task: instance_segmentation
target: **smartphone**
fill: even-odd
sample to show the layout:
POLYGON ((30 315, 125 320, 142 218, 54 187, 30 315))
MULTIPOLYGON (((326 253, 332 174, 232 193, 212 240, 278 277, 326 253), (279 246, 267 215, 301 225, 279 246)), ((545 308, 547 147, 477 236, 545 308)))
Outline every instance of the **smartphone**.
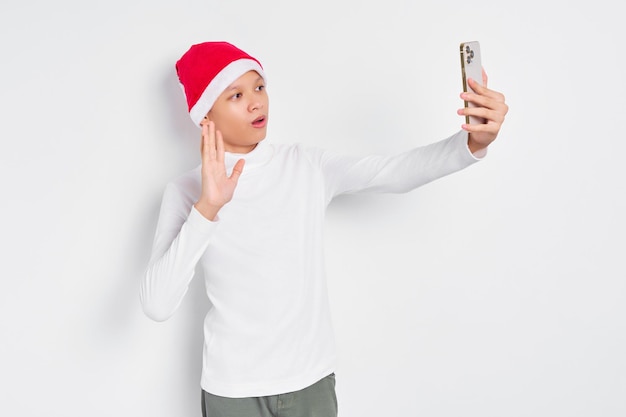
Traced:
MULTIPOLYGON (((460 45, 460 52, 462 75, 463 91, 468 92, 473 92, 467 81, 470 77, 481 85, 482 85, 482 66, 480 45, 478 41, 472 41, 468 42, 462 42, 460 45)), ((466 124, 481 124, 485 123, 485 119, 473 116, 466 116, 466 124)), ((473 103, 466 101, 464 103, 465 107, 474 107, 473 103)))

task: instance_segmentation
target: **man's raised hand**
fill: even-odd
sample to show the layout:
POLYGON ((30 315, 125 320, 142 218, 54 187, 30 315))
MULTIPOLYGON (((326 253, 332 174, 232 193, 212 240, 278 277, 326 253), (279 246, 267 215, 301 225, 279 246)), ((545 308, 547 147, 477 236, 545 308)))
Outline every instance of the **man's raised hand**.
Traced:
POLYGON ((215 220, 217 214, 222 207, 231 200, 244 166, 245 161, 241 159, 237 161, 230 176, 226 174, 224 145, 221 132, 215 128, 214 122, 206 120, 201 123, 202 130, 201 143, 201 156, 202 166, 201 170, 202 180, 202 186, 200 198, 195 204, 196 209, 205 217, 210 220, 215 220))

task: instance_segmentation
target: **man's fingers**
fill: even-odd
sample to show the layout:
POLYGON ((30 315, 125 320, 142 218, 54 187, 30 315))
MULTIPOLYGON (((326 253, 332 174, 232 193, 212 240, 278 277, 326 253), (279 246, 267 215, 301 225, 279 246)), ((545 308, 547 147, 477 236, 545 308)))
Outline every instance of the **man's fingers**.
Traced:
POLYGON ((215 126, 214 122, 210 121, 208 123, 209 132, 208 133, 208 155, 210 160, 215 160, 216 158, 216 147, 215 130, 215 126))
POLYGON ((233 168, 233 170, 231 174, 230 179, 236 182, 237 182, 239 178, 242 173, 244 167, 245 161, 244 159, 239 159, 233 168))
MULTIPOLYGON (((500 102, 504 102, 505 98, 503 94, 499 92, 487 88, 486 84, 482 85, 473 79, 469 79, 470 86, 474 92, 478 95, 488 97, 500 102)), ((485 82, 486 73, 483 79, 485 82)))
POLYGON ((478 94, 487 95, 488 91, 489 91, 485 84, 483 79, 483 84, 481 84, 476 80, 472 78, 471 77, 468 81, 470 86, 475 93, 478 94))
POLYGON ((508 111, 508 107, 505 101, 504 96, 500 93, 492 91, 489 95, 485 94, 469 93, 462 93, 461 98, 469 102, 471 102, 477 107, 483 107, 503 114, 504 116, 508 111))
POLYGON ((217 130, 216 133, 216 158, 219 163, 223 163, 224 159, 224 152, 225 154, 223 138, 221 132, 222 131, 217 130))
POLYGON ((204 161, 208 158, 208 154, 207 150, 208 146, 208 133, 209 135, 208 127, 206 123, 202 123, 201 126, 201 132, 200 149, 202 161, 204 161))
POLYGON ((485 107, 473 107, 468 108, 460 109, 458 113, 460 115, 477 117, 486 120, 486 124, 491 123, 495 123, 500 124, 504 121, 505 115, 502 111, 494 110, 489 109, 485 107))

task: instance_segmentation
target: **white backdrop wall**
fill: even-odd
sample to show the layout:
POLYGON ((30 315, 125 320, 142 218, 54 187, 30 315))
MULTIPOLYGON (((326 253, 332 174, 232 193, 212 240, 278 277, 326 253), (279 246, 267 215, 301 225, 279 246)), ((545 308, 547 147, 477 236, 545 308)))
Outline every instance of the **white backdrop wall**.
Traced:
POLYGON ((623 47, 626 31, 615 1, 563 2, 441 1, 206 1, 3 1, 0 10, 0 154, 2 274, 0 296, 0 414, 4 416, 200 416, 201 320, 208 306, 198 278, 175 317, 159 324, 142 315, 137 288, 149 255, 162 192, 167 180, 198 164, 198 132, 188 118, 173 63, 193 43, 227 39, 259 58, 267 70, 272 112, 267 141, 300 142, 361 154, 398 152, 448 136, 459 128, 460 82, 458 43, 467 40, 480 40, 491 87, 504 93, 512 110, 486 161, 407 194, 342 197, 329 207, 327 226, 327 270, 339 349, 338 390, 341 416, 596 416, 626 416, 626 304, 624 156, 626 149, 623 124, 626 115, 623 47))

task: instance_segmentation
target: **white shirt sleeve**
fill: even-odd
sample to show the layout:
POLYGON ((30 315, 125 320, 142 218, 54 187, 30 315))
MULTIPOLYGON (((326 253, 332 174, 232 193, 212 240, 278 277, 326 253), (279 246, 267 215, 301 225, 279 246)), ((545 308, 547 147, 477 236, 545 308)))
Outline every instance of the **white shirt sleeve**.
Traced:
POLYGON ((326 152, 322 153, 319 160, 326 182, 326 194, 329 201, 335 196, 345 193, 376 192, 403 193, 413 189, 449 174, 460 170, 480 160, 486 154, 486 150, 473 155, 467 146, 468 136, 467 131, 460 131, 446 139, 393 156, 380 156, 354 157, 326 152))
POLYGON ((196 265, 210 243, 210 239, 220 221, 210 221, 197 211, 188 195, 173 184, 169 184, 164 193, 152 250, 151 258, 141 284, 140 291, 141 304, 146 315, 156 321, 163 321, 172 316, 180 304, 194 275, 196 265))

